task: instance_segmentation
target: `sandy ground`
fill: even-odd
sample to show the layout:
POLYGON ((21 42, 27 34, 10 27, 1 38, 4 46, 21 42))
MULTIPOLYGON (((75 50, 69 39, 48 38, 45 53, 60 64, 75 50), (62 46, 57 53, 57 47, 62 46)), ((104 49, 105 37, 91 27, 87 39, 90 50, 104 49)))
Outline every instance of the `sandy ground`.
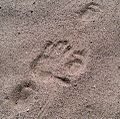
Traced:
POLYGON ((120 119, 120 0, 0 0, 0 119, 120 119))

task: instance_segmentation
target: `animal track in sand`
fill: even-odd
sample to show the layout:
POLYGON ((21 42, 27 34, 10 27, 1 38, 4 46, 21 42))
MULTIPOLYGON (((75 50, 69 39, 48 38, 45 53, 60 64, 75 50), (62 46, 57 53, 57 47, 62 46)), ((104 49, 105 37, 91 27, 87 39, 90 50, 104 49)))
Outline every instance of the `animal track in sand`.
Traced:
MULTIPOLYGON (((5 102, 3 103, 2 104, 3 107, 9 107, 10 112, 11 112, 8 118, 5 119, 12 119, 16 114, 21 113, 31 113, 29 112, 34 111, 34 107, 37 107, 35 108, 36 112, 36 116, 40 115, 39 114, 39 112, 41 116, 43 112, 44 113, 45 109, 46 111, 47 109, 53 100, 53 99, 56 95, 56 87, 54 87, 54 84, 50 83, 52 84, 47 85, 46 83, 38 81, 37 79, 33 79, 36 77, 31 77, 31 75, 28 79, 28 77, 24 77, 27 78, 23 80, 19 79, 21 80, 16 84, 14 81, 14 85, 12 85, 6 86, 6 84, 5 83, 6 92, 5 102), (9 89, 11 90, 8 90, 9 89), (38 106, 35 106, 36 105, 38 106)), ((7 116, 6 114, 5 116, 7 116)))
POLYGON ((81 16, 85 14, 88 10, 90 10, 94 12, 99 12, 100 10, 99 6, 101 6, 99 4, 94 2, 89 2, 91 3, 88 3, 83 6, 82 7, 82 8, 76 11, 75 12, 75 13, 80 15, 81 16))
POLYGON ((88 3, 82 6, 82 7, 75 11, 76 14, 80 17, 82 18, 80 19, 84 22, 87 22, 97 20, 99 17, 102 12, 103 14, 103 9, 101 5, 95 2, 92 2, 88 3))
POLYGON ((16 86, 13 90, 10 95, 11 100, 16 104, 20 101, 18 100, 26 100, 32 93, 32 91, 35 91, 36 87, 36 83, 34 81, 30 80, 23 80, 25 81, 21 81, 21 83, 17 85, 16 86))
POLYGON ((73 52, 69 55, 69 59, 68 57, 67 60, 64 65, 66 71, 68 75, 72 75, 75 76, 85 73, 86 68, 88 60, 89 51, 85 49, 81 49, 83 50, 73 50, 73 52))
POLYGON ((51 75, 55 77, 65 83, 69 83, 70 81, 69 76, 75 76, 75 77, 83 73, 85 73, 86 69, 87 61, 88 63, 89 50, 86 48, 79 49, 75 47, 67 40, 60 40, 55 42, 49 41, 45 44, 43 52, 39 55, 31 62, 30 67, 31 69, 35 71, 35 73, 40 74, 42 74, 39 72, 48 73, 48 75, 51 75), (66 77, 67 76, 69 77, 66 77))
POLYGON ((37 92, 37 87, 36 82, 35 82, 32 80, 24 80, 20 81, 20 83, 15 85, 16 86, 13 86, 12 90, 7 94, 6 103, 5 101, 4 105, 8 105, 11 109, 11 111, 14 110, 14 112, 23 112, 29 110, 31 106, 35 101, 34 96, 37 94, 38 90, 37 92))

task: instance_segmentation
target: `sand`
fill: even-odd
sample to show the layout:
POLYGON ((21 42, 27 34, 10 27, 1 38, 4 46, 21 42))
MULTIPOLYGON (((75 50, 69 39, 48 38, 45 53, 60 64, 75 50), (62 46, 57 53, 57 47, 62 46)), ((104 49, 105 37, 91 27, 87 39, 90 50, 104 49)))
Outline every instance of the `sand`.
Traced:
POLYGON ((1 0, 0 3, 0 119, 120 119, 120 46, 120 0, 20 0, 16 1, 8 0, 1 0))

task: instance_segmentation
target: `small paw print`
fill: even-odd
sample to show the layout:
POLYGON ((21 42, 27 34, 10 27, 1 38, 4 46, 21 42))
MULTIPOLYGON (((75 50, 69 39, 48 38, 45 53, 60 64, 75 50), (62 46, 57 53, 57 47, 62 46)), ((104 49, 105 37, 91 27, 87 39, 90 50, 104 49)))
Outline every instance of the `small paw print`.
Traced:
POLYGON ((15 85, 12 90, 8 93, 8 96, 7 101, 9 105, 10 105, 12 109, 17 111, 18 112, 22 112, 27 111, 30 107, 31 109, 31 103, 32 105, 35 101, 33 97, 37 94, 37 87, 36 82, 35 82, 32 80, 22 80, 19 84, 15 85))

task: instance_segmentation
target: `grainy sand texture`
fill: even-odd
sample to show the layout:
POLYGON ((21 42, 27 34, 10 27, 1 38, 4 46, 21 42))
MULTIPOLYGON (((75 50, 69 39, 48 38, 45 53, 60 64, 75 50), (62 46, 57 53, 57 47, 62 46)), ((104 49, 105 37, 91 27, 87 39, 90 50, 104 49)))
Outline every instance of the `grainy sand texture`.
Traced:
POLYGON ((120 119, 120 0, 0 0, 0 119, 120 119))

